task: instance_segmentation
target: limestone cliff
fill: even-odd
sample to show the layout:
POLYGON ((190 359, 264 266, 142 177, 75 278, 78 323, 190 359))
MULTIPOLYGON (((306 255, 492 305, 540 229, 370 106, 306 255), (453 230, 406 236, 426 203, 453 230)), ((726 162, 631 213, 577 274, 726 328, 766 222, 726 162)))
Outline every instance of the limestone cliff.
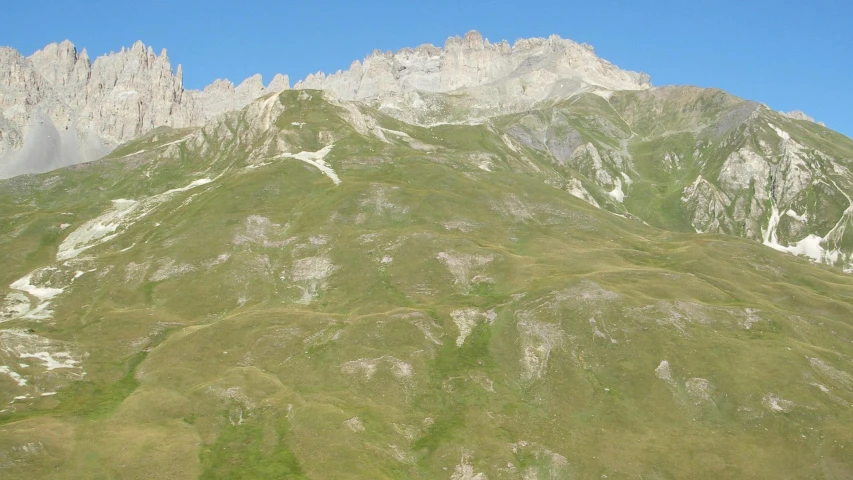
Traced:
POLYGON ((184 127, 198 125, 222 112, 241 108, 252 100, 269 92, 288 88, 288 78, 277 75, 268 90, 257 74, 235 88, 228 81, 218 81, 201 92, 184 90, 182 82, 182 66, 173 71, 165 49, 159 55, 139 41, 130 48, 99 57, 92 62, 84 48, 80 53, 70 41, 51 44, 27 57, 10 48, 0 48, 0 178, 27 173, 42 172, 99 158, 120 144, 135 138, 157 127, 184 127))
MULTIPOLYGON (((258 74, 236 85, 227 80, 217 80, 200 91, 183 89, 181 65, 174 72, 165 50, 158 55, 142 42, 91 61, 85 49, 79 52, 69 40, 48 46, 26 58, 11 48, 0 48, 0 178, 45 171, 97 159, 121 144, 160 126, 180 128, 199 125, 222 113, 239 109, 258 97, 290 88, 288 76, 276 75, 266 88, 258 74)), ((492 44, 475 31, 462 37, 451 37, 441 49, 431 45, 403 49, 395 53, 375 53, 361 62, 355 61, 349 70, 329 75, 314 74, 297 83, 294 88, 326 90, 342 101, 364 101, 404 121, 419 124, 474 122, 502 114, 523 111, 548 98, 562 98, 586 91, 607 95, 612 91, 649 89, 648 75, 622 70, 596 56, 591 47, 553 36, 492 44)))
POLYGON ((558 37, 522 39, 511 45, 506 41, 491 43, 473 30, 463 37, 452 37, 445 42, 444 49, 429 45, 403 49, 395 53, 375 52, 361 62, 355 61, 348 70, 328 75, 317 73, 296 84, 294 88, 322 89, 332 93, 342 100, 357 100, 372 103, 387 113, 406 121, 420 124, 475 121, 501 114, 522 111, 547 98, 562 98, 584 91, 602 93, 625 90, 643 90, 651 87, 648 75, 623 70, 596 56, 591 46, 558 37), (435 95, 448 92, 449 96, 435 95))

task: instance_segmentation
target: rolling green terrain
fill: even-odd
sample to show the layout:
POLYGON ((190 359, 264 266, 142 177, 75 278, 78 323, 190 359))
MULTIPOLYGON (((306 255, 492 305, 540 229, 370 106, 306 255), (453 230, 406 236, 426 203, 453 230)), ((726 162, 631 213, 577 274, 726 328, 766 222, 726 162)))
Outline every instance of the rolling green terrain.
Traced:
POLYGON ((848 220, 853 142, 818 125, 791 119, 717 91, 675 87, 602 96, 588 94, 477 125, 411 126, 364 105, 338 103, 319 91, 285 91, 213 120, 200 129, 156 130, 94 163, 0 182, 0 477, 7 479, 259 478, 530 479, 587 478, 852 478, 853 470, 853 278, 845 272, 853 247, 843 230, 848 220), (820 252, 793 246, 808 235, 818 238, 820 252))

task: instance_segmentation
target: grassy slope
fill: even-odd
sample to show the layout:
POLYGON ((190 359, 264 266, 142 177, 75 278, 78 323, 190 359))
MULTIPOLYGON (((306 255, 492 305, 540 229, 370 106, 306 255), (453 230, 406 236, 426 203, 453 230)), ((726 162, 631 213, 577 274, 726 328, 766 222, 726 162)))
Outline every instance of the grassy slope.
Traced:
MULTIPOLYGON (((528 155, 543 173, 521 173, 529 163, 484 127, 414 129, 377 114, 383 127, 404 131, 432 149, 416 149, 395 136, 387 143, 360 135, 336 117, 338 108, 290 91, 281 97, 287 109, 278 122, 295 151, 320 149, 332 135, 337 145, 327 159, 344 181, 338 188, 312 167, 292 159, 242 171, 248 147, 223 136, 209 139, 223 152, 215 159, 186 144, 143 158, 125 157, 60 172, 2 183, 2 281, 8 283, 49 262, 63 236, 58 223, 78 224, 104 210, 112 199, 155 194, 232 166, 208 188, 174 197, 112 241, 93 249, 95 274, 83 276, 57 301, 54 322, 11 321, 3 328, 32 328, 37 334, 74 343, 87 353, 85 381, 69 382, 56 397, 22 403, 0 415, 0 469, 11 478, 448 478, 463 458, 490 478, 552 477, 665 478, 843 478, 853 475, 850 403, 853 399, 850 343, 853 284, 846 275, 736 238, 666 232, 596 209, 543 182, 553 167, 540 156, 528 155), (300 259, 325 256, 338 268, 315 287, 319 295, 308 305, 298 304, 304 284, 292 279, 300 259), (460 348, 452 312, 467 308, 496 312, 492 324, 479 317, 460 348), (252 215, 268 218, 267 242, 237 242, 252 215), (195 270, 152 281, 168 259, 195 270), (472 155, 485 151, 495 156, 493 172, 480 171, 472 155), (464 265, 452 272, 437 256, 444 251, 464 265), (654 375, 662 360, 670 362, 671 381, 654 375), (365 430, 353 431, 344 422, 356 416, 365 430), (39 442, 41 450, 29 455, 18 447, 39 442), (778 398, 786 412, 772 410, 769 403, 778 398)), ((236 133, 247 127, 245 118, 226 120, 236 133)), ((1 377, 2 392, 14 392, 14 384, 1 377)))

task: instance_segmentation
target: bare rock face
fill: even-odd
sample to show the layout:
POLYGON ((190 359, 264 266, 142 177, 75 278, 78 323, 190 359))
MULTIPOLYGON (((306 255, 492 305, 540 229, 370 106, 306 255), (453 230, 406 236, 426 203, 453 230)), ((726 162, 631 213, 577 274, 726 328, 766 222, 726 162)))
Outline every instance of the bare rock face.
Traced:
POLYGON ((178 127, 196 123, 199 119, 191 102, 185 101, 182 85, 182 73, 181 66, 174 75, 165 49, 158 57, 150 47, 146 48, 141 42, 136 42, 131 49, 122 51, 118 54, 98 58, 92 65, 84 90, 76 89, 69 94, 77 96, 75 105, 81 108, 78 119, 81 128, 95 132, 109 144, 118 144, 132 139, 157 126, 169 126, 178 127))
MULTIPOLYGON (((173 71, 165 49, 158 55, 139 41, 130 48, 90 60, 85 49, 79 52, 70 41, 50 45, 26 58, 11 48, 0 48, 0 178, 27 173, 36 173, 97 159, 121 144, 160 126, 180 128, 199 125, 220 114, 239 109, 260 97, 289 88, 289 77, 278 74, 266 88, 258 74, 236 85, 227 80, 217 80, 201 91, 183 89, 181 65, 173 71)), ((643 90, 651 87, 647 75, 621 70, 596 56, 591 47, 553 36, 492 44, 476 32, 448 39, 443 48, 427 45, 391 53, 376 52, 343 73, 310 75, 294 88, 326 90, 342 101, 363 101, 405 121, 418 124, 476 121, 505 113, 522 111, 545 99, 566 97, 585 90, 605 94, 617 90, 643 90)))
POLYGON ((328 75, 317 73, 296 84, 294 88, 327 90, 342 100, 372 101, 388 113, 413 123, 454 120, 474 120, 504 113, 523 110, 546 98, 563 97, 582 91, 644 90, 651 87, 648 75, 622 70, 595 55, 591 47, 554 36, 519 40, 512 46, 506 41, 493 44, 472 30, 464 38, 454 37, 447 40, 443 49, 430 45, 403 49, 395 53, 375 52, 360 62, 354 62, 349 70, 328 75), (455 119, 442 119, 430 114, 431 110, 448 110, 435 102, 447 102, 447 98, 435 99, 434 93, 452 93, 469 118, 455 119))
POLYGON ((202 92, 188 91, 182 87, 182 66, 173 71, 165 49, 158 55, 139 41, 129 48, 100 57, 91 62, 85 49, 79 52, 70 41, 52 44, 26 58, 11 48, 0 48, 0 178, 22 174, 42 172, 99 158, 120 144, 135 138, 157 127, 165 126, 178 128, 198 125, 223 112, 241 108, 259 96, 288 88, 288 78, 277 76, 267 90, 258 74, 235 87, 229 81, 218 81, 202 92))
POLYGON ((799 110, 794 110, 789 112, 780 111, 781 114, 789 118, 796 120, 801 120, 816 123, 822 126, 826 125, 822 122, 818 122, 812 117, 808 115, 804 112, 799 110))
POLYGON ((205 118, 212 118, 222 113, 239 109, 243 107, 255 99, 270 93, 277 93, 289 89, 289 78, 285 75, 277 74, 270 83, 268 88, 264 88, 261 75, 257 74, 248 78, 235 87, 233 83, 227 80, 218 79, 200 91, 189 91, 189 93, 205 118))

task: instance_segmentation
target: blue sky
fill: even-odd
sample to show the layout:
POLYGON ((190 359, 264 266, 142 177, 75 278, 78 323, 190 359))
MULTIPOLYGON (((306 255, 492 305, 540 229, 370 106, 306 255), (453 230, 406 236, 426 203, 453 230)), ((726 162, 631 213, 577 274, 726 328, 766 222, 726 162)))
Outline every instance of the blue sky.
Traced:
POLYGON ((429 2, 363 0, 359 2, 321 0, 309 1, 208 0, 204 1, 44 0, 6 2, 0 10, 0 45, 12 46, 27 55, 51 42, 69 39, 79 48, 86 47, 92 57, 120 49, 139 39, 159 50, 166 47, 174 67, 183 63, 185 87, 200 88, 219 77, 237 81, 260 72, 267 83, 277 71, 289 75, 293 83, 311 72, 344 69, 373 50, 393 50, 429 42, 441 46, 446 38, 475 28, 492 41, 553 34, 593 45, 600 56, 623 68, 650 73, 654 85, 687 84, 720 88, 742 97, 763 102, 778 110, 800 109, 853 138, 853 3, 849 0, 724 0, 640 1, 441 0, 429 2))

